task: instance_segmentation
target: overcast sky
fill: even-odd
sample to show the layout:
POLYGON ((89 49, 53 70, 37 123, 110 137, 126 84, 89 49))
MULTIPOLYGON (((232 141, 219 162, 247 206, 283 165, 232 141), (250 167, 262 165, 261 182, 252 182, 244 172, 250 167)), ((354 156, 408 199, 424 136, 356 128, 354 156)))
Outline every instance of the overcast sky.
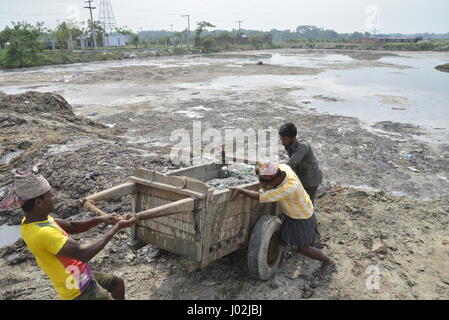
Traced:
MULTIPOLYGON (((449 0, 317 0, 311 1, 295 0, 155 0, 110 0, 118 26, 127 26, 135 31, 144 30, 171 30, 169 24, 173 24, 173 30, 180 31, 186 27, 188 20, 180 15, 191 14, 191 29, 195 29, 196 21, 205 20, 215 24, 217 29, 238 29, 237 20, 242 20, 242 29, 269 30, 275 28, 281 30, 293 30, 299 25, 314 25, 342 32, 371 31, 375 28, 382 33, 418 33, 425 32, 444 33, 449 32, 449 0)), ((44 21, 47 26, 54 27, 56 22, 75 17, 79 20, 86 20, 89 15, 88 10, 83 8, 85 0, 0 0, 0 28, 10 25, 10 21, 44 21)), ((100 0, 94 0, 92 4, 98 8, 94 12, 94 18, 98 19, 100 0)))

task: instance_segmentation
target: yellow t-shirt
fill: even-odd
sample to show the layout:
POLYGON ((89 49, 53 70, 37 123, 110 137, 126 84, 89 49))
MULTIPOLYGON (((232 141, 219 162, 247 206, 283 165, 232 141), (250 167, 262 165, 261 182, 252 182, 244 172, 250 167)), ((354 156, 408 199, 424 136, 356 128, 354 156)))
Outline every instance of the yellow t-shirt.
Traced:
POLYGON ((68 239, 68 235, 55 221, 52 216, 48 216, 47 220, 26 224, 24 223, 26 218, 22 219, 21 230, 22 237, 31 253, 35 256, 37 263, 50 279, 59 295, 62 300, 72 300, 81 294, 88 286, 92 278, 92 272, 89 266, 85 263, 78 260, 57 255, 68 239))
POLYGON ((287 164, 280 164, 279 169, 285 172, 286 176, 283 182, 276 188, 272 190, 269 190, 261 194, 259 200, 261 203, 268 202, 279 202, 285 214, 294 219, 307 219, 313 216, 314 209, 313 204, 308 194, 305 190, 301 182, 293 170, 287 164))

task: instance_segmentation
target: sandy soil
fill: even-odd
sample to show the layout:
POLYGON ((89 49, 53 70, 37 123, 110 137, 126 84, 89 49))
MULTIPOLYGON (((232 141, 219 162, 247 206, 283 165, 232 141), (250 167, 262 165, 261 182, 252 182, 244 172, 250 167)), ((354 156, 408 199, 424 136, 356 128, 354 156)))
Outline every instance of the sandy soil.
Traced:
MULTIPOLYGON (((140 166, 162 171, 177 168, 169 161, 170 134, 173 130, 181 128, 191 131, 193 119, 201 120, 203 128, 276 128, 287 120, 296 123, 302 136, 311 143, 323 168, 325 179, 317 201, 318 217, 325 246, 324 250, 338 261, 339 271, 332 278, 315 280, 310 274, 318 264, 290 250, 285 251, 278 274, 272 280, 265 282, 249 278, 246 271, 245 251, 237 252, 217 261, 204 270, 189 272, 183 269, 182 258, 150 246, 133 253, 125 245, 128 234, 117 235, 90 264, 94 269, 121 275, 127 281, 129 299, 198 299, 205 298, 226 299, 443 299, 449 297, 449 274, 446 267, 449 256, 449 239, 446 232, 449 212, 448 199, 449 144, 426 142, 427 132, 416 126, 385 121, 369 126, 354 118, 315 113, 307 101, 299 102, 289 94, 302 89, 291 85, 259 87, 213 84, 216 77, 259 75, 297 75, 314 76, 328 68, 333 69, 386 66, 379 60, 381 53, 353 53, 354 61, 342 63, 324 62, 313 67, 289 67, 277 65, 257 65, 261 53, 247 52, 254 63, 232 66, 238 54, 216 55, 217 63, 176 65, 162 68, 155 66, 132 66, 103 68, 94 72, 89 70, 22 73, 13 73, 0 78, 0 86, 23 86, 36 90, 52 86, 55 93, 62 93, 72 103, 72 107, 60 96, 34 93, 0 97, 1 118, 0 159, 18 150, 24 150, 11 161, 0 165, 0 197, 11 183, 10 169, 21 167, 29 168, 41 162, 41 173, 46 176, 58 194, 59 200, 55 216, 79 220, 87 215, 74 205, 73 200, 125 181, 135 167, 140 166), (379 270, 380 288, 371 290, 366 285, 370 270, 379 270), (129 92, 129 101, 116 102, 129 92), (55 86, 54 79, 70 79, 55 86), (88 117, 92 111, 98 112, 96 116, 88 117), (231 67, 223 64, 227 58, 231 67), (79 99, 82 94, 87 96, 86 100, 79 99), (364 190, 349 186, 364 186, 364 190), (108 103, 96 102, 101 98, 108 103)), ((56 293, 20 240, 15 244, 0 251, 0 298, 5 299, 57 299, 56 293)), ((105 211, 123 213, 130 210, 129 198, 101 204, 105 211)), ((20 209, 1 213, 1 223, 18 224, 21 216, 20 209)), ((105 229, 97 228, 76 238, 85 243, 97 237, 105 229)), ((404 106, 408 100, 379 94, 381 98, 397 106, 404 106)), ((189 61, 204 58, 193 56, 189 61)), ((321 99, 336 99, 322 95, 321 99)))

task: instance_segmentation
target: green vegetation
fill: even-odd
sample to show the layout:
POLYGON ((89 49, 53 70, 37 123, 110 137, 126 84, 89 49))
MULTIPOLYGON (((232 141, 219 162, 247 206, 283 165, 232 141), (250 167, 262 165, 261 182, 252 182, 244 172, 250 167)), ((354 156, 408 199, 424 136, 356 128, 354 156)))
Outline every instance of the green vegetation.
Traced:
POLYGON ((213 28, 216 26, 206 21, 201 21, 197 23, 197 27, 195 31, 195 46, 196 48, 200 48, 205 52, 209 52, 213 51, 213 47, 215 46, 216 42, 214 38, 210 36, 206 36, 205 38, 201 39, 201 34, 205 31, 207 27, 213 28))
MULTIPOLYGON (((43 65, 117 59, 121 57, 124 50, 134 50, 147 48, 159 50, 156 52, 145 52, 139 51, 139 56, 192 54, 228 51, 281 48, 330 49, 412 51, 449 51, 449 33, 445 35, 424 34, 414 36, 423 36, 426 40, 416 43, 387 43, 371 38, 369 33, 358 32, 343 34, 330 30, 313 26, 298 26, 295 31, 286 30, 282 31, 274 29, 269 32, 250 30, 207 30, 215 27, 212 23, 205 21, 197 22, 197 27, 193 34, 193 38, 188 36, 187 30, 180 32, 156 31, 146 31, 137 33, 126 27, 118 28, 116 33, 127 36, 126 43, 121 42, 120 47, 112 47, 104 48, 103 35, 108 36, 99 21, 95 21, 86 27, 81 23, 74 21, 64 21, 52 30, 45 28, 41 22, 34 25, 24 22, 13 22, 11 27, 7 27, 0 32, 0 68, 14 68, 39 66, 43 65), (94 51, 94 43, 100 50, 94 51), (439 36, 442 40, 434 39, 439 36), (95 34, 95 42, 92 35, 95 34)), ((403 35, 391 35, 399 38, 403 35)))
POLYGON ((315 49, 336 49, 359 50, 374 50, 397 51, 449 51, 449 40, 445 39, 441 40, 427 40, 415 43, 386 43, 378 41, 374 39, 362 39, 358 40, 338 39, 334 40, 322 39, 293 39, 283 43, 284 46, 292 48, 315 49))
POLYGON ((202 43, 202 47, 205 52, 211 52, 216 43, 216 41, 213 37, 207 36, 203 39, 202 43))
POLYGON ((208 27, 214 28, 216 26, 206 21, 201 21, 197 23, 197 27, 195 31, 195 39, 200 39, 201 37, 201 35, 206 29, 208 27))
POLYGON ((41 37, 43 30, 43 25, 39 23, 33 26, 33 25, 23 22, 13 23, 13 28, 6 27, 0 34, 0 46, 5 48, 0 53, 0 66, 4 68, 9 68, 24 67, 38 65, 42 58, 42 53, 45 47, 45 43, 42 41, 41 37))
MULTIPOLYGON (((0 46, 2 49, 0 52, 0 68, 11 68, 30 67, 54 64, 60 64, 92 61, 97 60, 104 60, 119 59, 121 52, 105 53, 88 51, 69 54, 68 50, 69 38, 73 42, 75 38, 85 32, 74 23, 64 22, 57 26, 56 30, 50 31, 44 28, 42 23, 38 23, 34 25, 24 22, 18 22, 12 23, 12 27, 6 27, 0 34, 0 46), (60 51, 48 50, 49 42, 53 37, 57 40, 60 51)), ((96 32, 102 32, 101 26, 95 26, 96 32)))
POLYGON ((386 43, 382 45, 382 49, 383 48, 387 50, 401 51, 405 50, 406 51, 449 51, 449 41, 441 40, 428 40, 423 42, 413 43, 386 43))
POLYGON ((441 65, 440 65, 434 68, 440 71, 447 72, 449 72, 449 63, 441 65))
POLYGON ((88 52, 66 53, 67 52, 60 53, 56 53, 48 52, 42 56, 41 65, 62 64, 78 63, 85 62, 98 61, 117 60, 122 56, 122 52, 88 52))

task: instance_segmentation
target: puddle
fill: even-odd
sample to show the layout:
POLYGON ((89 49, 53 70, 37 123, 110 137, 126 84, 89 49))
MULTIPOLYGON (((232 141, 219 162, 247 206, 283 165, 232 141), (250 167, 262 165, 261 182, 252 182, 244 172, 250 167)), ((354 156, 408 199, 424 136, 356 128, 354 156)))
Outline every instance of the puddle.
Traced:
POLYGON ((23 153, 25 151, 23 150, 19 150, 12 152, 8 153, 3 157, 0 160, 0 165, 4 165, 7 164, 16 157, 23 153))
POLYGON ((299 67, 318 67, 327 65, 330 63, 336 63, 340 64, 345 63, 350 63, 355 61, 354 59, 346 55, 338 54, 315 54, 306 53, 290 54, 286 54, 274 53, 271 58, 265 59, 261 59, 264 63, 268 64, 284 66, 299 67))
POLYGON ((305 91, 292 92, 292 96, 297 96, 299 102, 307 100, 312 102, 308 106, 327 113, 356 117, 365 122, 371 124, 382 121, 389 121, 415 124, 431 132, 436 128, 443 128, 440 133, 449 134, 449 76, 437 71, 433 67, 444 60, 421 58, 385 57, 380 61, 394 64, 411 66, 411 68, 392 73, 390 68, 363 68, 348 70, 328 71, 321 74, 316 79, 304 84, 305 91), (335 98, 338 101, 324 101, 314 98, 317 94, 335 98))
POLYGON ((0 225, 0 247, 3 247, 14 243, 21 237, 20 230, 20 225, 16 225, 10 226, 6 225, 2 225, 1 227, 0 225))
MULTIPOLYGON (((207 91, 211 90, 220 91, 227 90, 238 91, 249 91, 276 88, 288 88, 296 90, 290 93, 299 103, 310 102, 307 106, 310 110, 345 116, 355 117, 368 124, 384 121, 388 121, 413 124, 421 127, 434 136, 442 137, 449 134, 449 79, 448 75, 435 70, 435 66, 444 62, 444 56, 433 55, 429 57, 425 55, 410 56, 382 57, 379 62, 391 64, 391 67, 363 67, 355 69, 325 71, 317 75, 293 75, 289 76, 273 75, 227 76, 219 77, 206 82, 196 83, 178 83, 177 87, 188 89, 207 91), (398 71, 398 66, 406 67, 398 71)), ((351 63, 355 60, 342 54, 282 54, 276 53, 271 56, 263 59, 268 63, 290 66, 313 66, 320 63, 351 63)), ((198 114, 189 114, 194 119, 198 114)))

